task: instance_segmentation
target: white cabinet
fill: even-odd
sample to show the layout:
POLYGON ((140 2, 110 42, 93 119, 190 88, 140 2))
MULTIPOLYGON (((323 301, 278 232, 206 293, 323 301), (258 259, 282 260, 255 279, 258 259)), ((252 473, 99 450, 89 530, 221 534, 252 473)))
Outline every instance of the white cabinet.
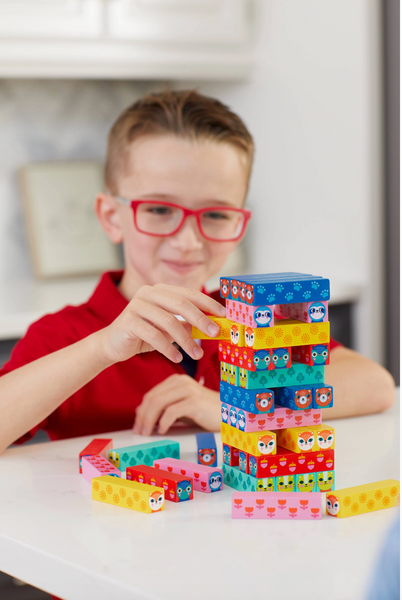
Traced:
POLYGON ((248 0, 107 0, 107 30, 111 38, 132 40, 148 42, 159 42, 195 44, 216 44, 220 46, 246 42, 248 37, 247 16, 248 0))
POLYGON ((41 77, 171 79, 203 79, 236 80, 248 76, 251 66, 251 21, 250 0, 0 0, 0 77, 41 77))
POLYGON ((102 4, 97 0, 0 0, 0 38, 15 38, 52 39, 61 37, 66 39, 83 38, 96 38, 102 33, 102 4))

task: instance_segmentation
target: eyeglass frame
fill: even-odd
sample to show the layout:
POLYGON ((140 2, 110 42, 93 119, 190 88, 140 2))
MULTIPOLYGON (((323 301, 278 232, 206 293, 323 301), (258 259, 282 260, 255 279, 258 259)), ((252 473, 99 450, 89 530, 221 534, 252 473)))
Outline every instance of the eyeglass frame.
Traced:
POLYGON ((119 196, 113 196, 114 199, 123 204, 132 208, 134 217, 134 223, 137 230, 141 233, 156 237, 169 237, 176 234, 180 230, 188 216, 195 216, 196 218, 198 228, 202 236, 209 241, 218 242, 231 242, 239 240, 243 235, 246 229, 248 222, 252 215, 252 210, 245 208, 239 208, 223 206, 206 207, 204 208, 193 210, 174 203, 156 200, 132 200, 119 196), (173 232, 166 234, 158 234, 146 232, 140 229, 137 224, 136 212, 139 204, 153 203, 180 209, 183 211, 183 217, 177 228, 173 232), (222 240, 206 236, 202 230, 200 219, 200 214, 209 210, 215 210, 218 209, 229 209, 229 210, 242 213, 244 217, 242 228, 239 234, 234 238, 222 240))

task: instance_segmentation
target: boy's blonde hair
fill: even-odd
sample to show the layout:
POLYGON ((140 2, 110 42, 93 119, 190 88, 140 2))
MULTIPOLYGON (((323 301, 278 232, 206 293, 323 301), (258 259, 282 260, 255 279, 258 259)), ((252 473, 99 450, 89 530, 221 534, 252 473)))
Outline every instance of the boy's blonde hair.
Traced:
POLYGON ((242 120, 226 106, 218 100, 204 96, 193 90, 185 91, 167 91, 146 95, 125 110, 113 125, 108 137, 108 144, 104 172, 106 189, 113 194, 118 194, 118 178, 125 170, 128 152, 131 144, 141 136, 171 134, 190 140, 205 139, 233 145, 244 152, 246 159, 248 180, 250 176, 254 151, 253 139, 242 120))

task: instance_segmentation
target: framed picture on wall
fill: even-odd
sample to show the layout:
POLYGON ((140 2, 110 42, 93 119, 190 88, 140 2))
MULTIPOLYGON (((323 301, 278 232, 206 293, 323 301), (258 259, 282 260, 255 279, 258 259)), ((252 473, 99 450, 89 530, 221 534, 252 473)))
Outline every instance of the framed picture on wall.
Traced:
POLYGON ((108 270, 121 268, 121 261, 119 249, 111 243, 98 221, 94 211, 94 203, 97 193, 103 189, 102 163, 97 161, 82 161, 60 162, 30 163, 21 169, 22 196, 29 241, 35 275, 39 278, 49 278, 72 277, 95 274, 108 270))

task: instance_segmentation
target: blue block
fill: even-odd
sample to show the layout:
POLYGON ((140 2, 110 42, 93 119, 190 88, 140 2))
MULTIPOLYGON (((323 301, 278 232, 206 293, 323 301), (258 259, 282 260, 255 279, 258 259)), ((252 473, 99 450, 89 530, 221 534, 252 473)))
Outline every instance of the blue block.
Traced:
POLYGON ((330 286, 329 279, 311 275, 293 272, 287 272, 283 273, 242 275, 230 278, 221 278, 221 297, 228 298, 233 300, 242 301, 239 290, 245 287, 244 294, 244 301, 249 304, 258 306, 262 305, 283 304, 329 300, 330 296, 330 286), (222 279, 229 280, 229 295, 222 293, 222 279), (236 291, 236 298, 232 294, 232 281, 239 282, 233 287, 236 291))
POLYGON ((324 383, 320 385, 312 385, 313 393, 313 408, 328 408, 333 406, 333 387, 324 383))
POLYGON ((313 389, 314 386, 286 386, 288 387, 275 388, 275 403, 280 406, 294 410, 303 410, 312 409, 314 406, 313 400, 314 396, 313 389))
POLYGON ((221 402, 227 403, 238 408, 245 410, 254 414, 262 414, 273 413, 275 408, 274 403, 274 393, 272 389, 263 388, 250 390, 235 386, 221 380, 220 385, 220 398, 221 402))
POLYGON ((217 450, 214 433, 204 432, 202 433, 197 433, 196 436, 198 450, 197 452, 198 460, 198 464, 204 465, 206 466, 217 467, 217 450))

